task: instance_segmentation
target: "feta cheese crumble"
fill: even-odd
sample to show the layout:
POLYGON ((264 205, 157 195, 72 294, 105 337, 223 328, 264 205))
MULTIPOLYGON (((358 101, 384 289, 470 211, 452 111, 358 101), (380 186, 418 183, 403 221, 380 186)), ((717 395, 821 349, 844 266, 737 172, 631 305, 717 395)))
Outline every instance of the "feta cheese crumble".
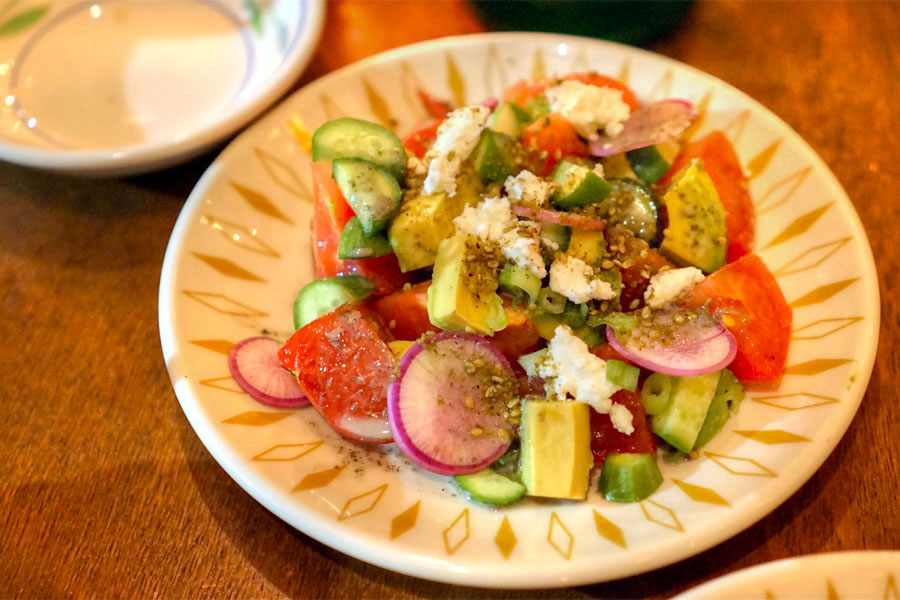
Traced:
POLYGON ((554 190, 554 183, 543 180, 528 170, 524 170, 515 176, 508 176, 504 183, 504 187, 508 196, 511 200, 533 208, 539 208, 544 207, 547 203, 554 190))
POLYGON ((579 134, 589 140, 595 140, 599 138, 598 130, 602 128, 608 136, 617 136, 623 129, 623 123, 630 117, 630 107, 623 100, 623 94, 621 90, 584 84, 577 81, 564 81, 558 85, 548 88, 545 92, 552 111, 560 113, 566 120, 570 122, 579 134))
POLYGON ((556 328, 553 338, 548 343, 546 355, 536 362, 537 374, 545 379, 545 393, 550 399, 565 400, 570 397, 576 401, 588 404, 600 414, 609 414, 614 427, 619 431, 629 436, 634 430, 631 414, 626 407, 612 403, 611 396, 622 388, 608 381, 606 374, 606 361, 590 353, 586 343, 573 334, 568 327, 561 325, 556 328))
POLYGON ((550 268, 550 278, 549 285, 551 290, 560 294, 575 303, 582 304, 592 299, 601 300, 609 300, 615 298, 616 294, 609 282, 594 278, 594 273, 592 267, 579 258, 563 254, 557 256, 550 268))
POLYGON ((679 298, 691 290, 704 279, 703 272, 694 267, 687 267, 676 269, 671 269, 658 273, 651 278, 644 295, 646 305, 653 309, 661 308, 673 303, 679 298))
POLYGON ((538 231, 535 226, 519 222, 511 210, 510 202, 507 198, 489 197, 476 206, 466 206, 462 214, 454 219, 457 233, 464 233, 497 242, 504 256, 511 262, 526 269, 535 276, 543 278, 547 273, 537 236, 538 231))
POLYGON ((452 111, 438 129, 434 144, 425 156, 425 160, 428 164, 428 170, 423 187, 424 194, 428 195, 438 192, 444 192, 451 197, 456 194, 456 179, 460 172, 462 164, 469 156, 476 146, 491 110, 483 106, 469 106, 452 111))

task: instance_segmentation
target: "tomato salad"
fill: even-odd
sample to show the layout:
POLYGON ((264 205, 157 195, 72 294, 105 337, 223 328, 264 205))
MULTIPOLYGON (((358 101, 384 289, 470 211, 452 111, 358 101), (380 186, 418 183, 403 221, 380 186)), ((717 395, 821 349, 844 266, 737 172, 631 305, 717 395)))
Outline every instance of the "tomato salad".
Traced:
POLYGON ((299 290, 294 305, 295 334, 285 343, 257 336, 234 346, 229 363, 238 383, 258 400, 281 408, 311 404, 335 430, 358 443, 395 443, 417 466, 452 478, 472 500, 498 507, 529 497, 586 499, 594 475, 599 492, 609 501, 632 502, 648 497, 663 481, 657 462, 689 460, 716 435, 742 402, 744 383, 778 381, 785 366, 792 314, 774 278, 753 250, 754 213, 746 176, 728 139, 718 130, 690 142, 682 138, 696 116, 692 103, 674 98, 644 105, 619 81, 593 72, 516 83, 500 98, 460 108, 419 92, 432 119, 402 140, 380 125, 348 117, 324 123, 312 137, 315 208, 312 226, 316 279, 299 290))

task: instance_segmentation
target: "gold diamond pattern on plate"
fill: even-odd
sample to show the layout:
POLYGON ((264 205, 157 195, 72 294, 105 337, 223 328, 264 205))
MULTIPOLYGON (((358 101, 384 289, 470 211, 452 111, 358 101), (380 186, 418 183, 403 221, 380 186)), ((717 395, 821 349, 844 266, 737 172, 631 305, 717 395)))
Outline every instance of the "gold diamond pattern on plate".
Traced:
POLYGON ((705 119, 712 96, 712 89, 706 91, 704 95, 696 107, 697 117, 685 131, 682 135, 682 139, 689 141, 694 137, 701 127, 705 119))
POLYGON ((620 81, 627 86, 630 78, 630 59, 626 58, 621 64, 617 78, 620 81))
POLYGON ((646 519, 652 522, 676 531, 683 532, 684 530, 683 526, 673 510, 655 501, 647 499, 640 503, 642 511, 646 519))
POLYGON ((816 320, 813 322, 793 330, 791 340, 804 340, 821 339, 839 331, 844 328, 863 320, 863 316, 856 316, 852 317, 830 318, 816 320), (804 335, 797 335, 801 333, 802 331, 804 335))
POLYGON ((813 376, 837 367, 853 362, 852 359, 844 359, 825 358, 821 359, 814 359, 806 362, 788 366, 784 370, 784 374, 787 375, 813 376))
POLYGON ((789 200, 812 171, 812 167, 805 167, 792 174, 777 181, 764 192, 756 203, 757 215, 761 215, 774 209, 783 204, 789 200))
POLYGON ((511 526, 508 517, 504 516, 503 520, 494 538, 494 542, 497 547, 503 556, 507 561, 517 543, 517 539, 511 526))
POLYGON ((779 429, 772 430, 735 430, 734 433, 755 441, 768 445, 773 445, 803 442, 809 442, 810 440, 803 436, 779 429))
POLYGON ((835 253, 849 241, 853 238, 845 237, 833 241, 824 243, 807 249, 792 259, 781 267, 773 271, 774 277, 782 277, 811 269, 821 264, 835 253))
POLYGON ((446 56, 447 79, 447 83, 453 97, 454 106, 458 107, 462 107, 466 105, 466 91, 465 80, 451 54, 448 52, 446 56))
POLYGON ((362 77, 362 81, 371 113, 375 115, 379 122, 385 127, 392 130, 396 128, 397 124, 396 120, 392 117, 387 103, 384 99, 366 78, 362 77))
POLYGON ((726 500, 713 489, 676 479, 672 480, 688 497, 697 502, 701 502, 730 507, 730 503, 726 500))
POLYGON ((219 339, 211 339, 207 340, 188 340, 191 344, 228 356, 231 350, 235 344, 227 340, 219 339))
POLYGON ((792 308, 799 308, 816 304, 826 301, 858 280, 860 278, 852 278, 823 285, 792 301, 788 304, 792 308))
POLYGON ((748 161, 745 167, 749 173, 748 179, 751 180, 758 176, 767 168, 781 144, 782 140, 778 139, 748 161))
POLYGON ((281 212, 278 208, 266 195, 262 193, 232 181, 229 181, 232 187, 252 208, 265 215, 281 221, 292 226, 293 222, 288 217, 281 212))
POLYGON ((364 514, 374 509, 382 497, 388 486, 389 485, 385 483, 369 491, 349 499, 344 506, 337 518, 339 521, 344 520, 364 514))
POLYGON ((485 89, 489 90, 490 95, 496 97, 500 97, 508 85, 508 76, 496 45, 492 45, 489 47, 485 63, 484 77, 485 89))
POLYGON ((808 231, 833 204, 833 201, 819 207, 797 218, 792 222, 765 246, 764 250, 792 239, 808 231))
POLYGON ((200 222, 219 232, 228 240, 242 249, 274 258, 280 258, 280 254, 259 237, 258 230, 254 229, 249 229, 241 225, 225 220, 208 215, 205 215, 200 218, 200 222))
POLYGON ((722 128, 722 129, 735 147, 743 132, 745 127, 751 115, 750 110, 744 110, 731 121, 722 128))
MULTIPOLYGON (((570 70, 574 72, 585 72, 590 71, 591 65, 588 58, 585 46, 579 46, 578 51, 571 63, 570 70)), ((625 80, 620 79, 624 84, 625 80)))
POLYGON ((555 511, 552 511, 549 523, 547 538, 548 543, 565 559, 569 560, 571 556, 574 544, 574 537, 559 517, 555 511))
POLYGON ((671 97, 672 93, 671 94, 673 79, 673 69, 668 69, 647 95, 647 100, 662 99, 671 97))
POLYGON ((466 507, 447 528, 442 533, 445 549, 448 555, 452 555, 470 538, 469 511, 466 507))
POLYGON ((888 576, 886 584, 883 598, 886 600, 900 600, 900 591, 896 582, 894 574, 892 572, 888 576))
POLYGON ((266 281, 236 264, 228 259, 191 251, 191 254, 221 274, 230 277, 248 281, 261 282, 265 283, 266 281))
POLYGON ((205 379, 198 382, 201 385, 233 393, 241 394, 245 394, 244 390, 240 388, 232 376, 227 376, 205 379))
POLYGON ((267 426, 282 420, 292 415, 292 412, 247 411, 221 421, 224 423, 256 427, 267 426))
POLYGON ((312 133, 300 116, 295 114, 291 114, 286 121, 287 129, 300 145, 303 150, 307 155, 311 155, 312 151, 312 133))
POLYGON ((772 591, 768 589, 766 589, 765 594, 765 599, 768 600, 776 600, 776 599, 772 591))
POLYGON ((839 402, 837 398, 805 392, 796 392, 787 394, 752 397, 752 401, 789 411, 809 409, 839 402))
POLYGON ((327 469, 307 474, 301 480, 292 490, 292 492, 297 492, 310 490, 325 487, 331 483, 343 470, 347 466, 344 464, 327 469))
POLYGON ((607 519, 594 509, 593 514, 596 529, 598 534, 613 543, 623 548, 627 548, 626 541, 622 529, 614 523, 607 519))
POLYGON ((232 299, 220 293, 204 292, 189 290, 182 290, 185 295, 218 312, 226 315, 244 317, 267 317, 268 313, 256 309, 232 299))
POLYGON ((324 441, 320 441, 290 444, 278 444, 260 453, 251 459, 257 461, 287 462, 296 460, 311 453, 322 445, 324 441))
POLYGON ((391 521, 390 539, 392 540, 398 537, 413 528, 416 524, 420 507, 421 501, 417 500, 415 503, 401 513, 394 517, 391 521))
MULTIPOLYGON (((254 147, 254 153, 269 176, 281 189, 295 196, 311 202, 313 197, 291 164, 272 154, 258 147, 254 147)), ((311 151, 311 136, 307 130, 298 129, 304 126, 299 116, 293 114, 291 118, 293 124, 290 128, 292 133, 303 145, 308 136, 311 151)))
POLYGON ((544 77, 546 73, 545 63, 542 48, 537 48, 533 56, 530 75, 530 79, 538 79, 544 77))
POLYGON ((833 583, 830 578, 826 579, 827 584, 826 595, 828 600, 840 600, 840 596, 835 588, 833 583))
POLYGON ((413 121, 418 123, 424 121, 427 116, 417 95, 417 91, 423 88, 422 84, 413 70, 407 62, 403 61, 401 64, 400 79, 401 77, 401 92, 408 109, 412 115, 415 115, 413 121))
POLYGON ((733 475, 749 476, 777 477, 776 473, 758 462, 755 459, 743 457, 736 457, 713 453, 706 451, 705 455, 710 458, 713 462, 733 475))
POLYGON ((331 120, 347 116, 350 114, 341 107, 336 104, 330 97, 324 94, 320 94, 319 101, 326 116, 326 120, 331 120))

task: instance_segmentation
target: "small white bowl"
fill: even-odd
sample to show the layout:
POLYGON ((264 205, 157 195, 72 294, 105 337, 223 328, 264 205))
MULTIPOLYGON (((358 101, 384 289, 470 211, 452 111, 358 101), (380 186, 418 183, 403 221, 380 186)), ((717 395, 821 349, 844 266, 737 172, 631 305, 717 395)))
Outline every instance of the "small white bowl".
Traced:
POLYGON ((100 0, 41 4, 7 3, 0 10, 0 160, 38 168, 81 175, 105 176, 141 173, 186 161, 238 130, 280 97, 296 79, 311 58, 322 29, 325 8, 322 0, 100 0))

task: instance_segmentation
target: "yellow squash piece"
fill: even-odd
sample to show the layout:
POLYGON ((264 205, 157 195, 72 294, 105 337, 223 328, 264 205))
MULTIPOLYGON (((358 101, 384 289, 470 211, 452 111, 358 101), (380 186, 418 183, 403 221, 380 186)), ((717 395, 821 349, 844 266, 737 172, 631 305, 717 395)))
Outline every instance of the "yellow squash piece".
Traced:
POLYGON ((554 498, 575 499, 585 499, 589 485, 589 474, 594 462, 590 446, 590 409, 588 405, 572 401, 526 401, 522 407, 521 424, 521 461, 522 481, 526 487, 528 495, 554 498))

